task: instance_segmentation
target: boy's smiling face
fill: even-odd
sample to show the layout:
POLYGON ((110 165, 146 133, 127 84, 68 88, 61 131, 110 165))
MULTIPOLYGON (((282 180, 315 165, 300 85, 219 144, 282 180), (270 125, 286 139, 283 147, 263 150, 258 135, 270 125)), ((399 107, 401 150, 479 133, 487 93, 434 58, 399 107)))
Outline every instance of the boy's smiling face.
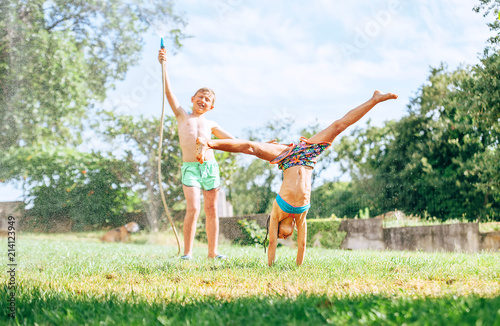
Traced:
POLYGON ((200 114, 206 113, 214 108, 214 95, 207 91, 199 91, 191 98, 191 102, 193 103, 193 113, 200 114))

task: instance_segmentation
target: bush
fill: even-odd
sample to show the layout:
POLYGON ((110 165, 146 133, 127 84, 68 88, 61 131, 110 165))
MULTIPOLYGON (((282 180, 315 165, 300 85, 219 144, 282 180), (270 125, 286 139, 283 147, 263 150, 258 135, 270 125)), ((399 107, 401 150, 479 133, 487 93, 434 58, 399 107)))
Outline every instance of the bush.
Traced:
POLYGON ((107 225, 122 225, 121 217, 126 213, 127 204, 134 206, 134 196, 132 192, 121 185, 118 179, 113 173, 105 169, 89 170, 70 179, 60 178, 51 184, 33 187, 30 191, 30 195, 33 196, 31 214, 42 223, 57 219, 63 219, 68 217, 74 222, 73 227, 76 231, 90 226, 97 228, 107 225))
MULTIPOLYGON (((318 241, 322 248, 339 249, 342 242, 346 236, 346 232, 339 231, 341 220, 332 215, 332 217, 323 219, 307 219, 307 246, 312 247, 315 242, 318 241)), ((242 236, 234 240, 236 243, 242 245, 254 245, 252 246, 264 245, 264 240, 266 237, 266 228, 261 227, 255 220, 243 220, 238 221, 241 231, 242 236)), ((293 237, 295 242, 297 239, 297 232, 294 232, 293 237)))
POLYGON ((197 229, 196 230, 195 239, 203 243, 208 243, 205 224, 203 221, 202 223, 198 223, 197 229))
MULTIPOLYGON (((346 232, 338 230, 342 221, 333 215, 329 218, 319 219, 307 219, 307 246, 311 248, 316 241, 318 241, 322 248, 326 248, 335 249, 339 249, 342 242, 346 236, 346 232)), ((296 231, 293 236, 295 241, 297 238, 296 231)))
POLYGON ((242 245, 252 245, 256 246, 260 245, 264 245, 264 241, 266 237, 266 228, 261 227, 255 220, 249 220, 243 219, 238 221, 241 231, 241 237, 235 239, 235 243, 242 245))
POLYGON ((34 221, 42 227, 50 223, 71 220, 74 230, 83 230, 87 229, 121 225, 123 214, 138 211, 141 207, 141 202, 136 193, 126 186, 122 180, 129 180, 131 171, 128 166, 113 158, 106 157, 97 152, 88 153, 79 151, 73 148, 61 146, 40 145, 29 147, 15 148, 7 152, 0 160, 0 177, 11 180, 17 179, 25 181, 28 198, 28 204, 32 205, 30 214, 34 221))

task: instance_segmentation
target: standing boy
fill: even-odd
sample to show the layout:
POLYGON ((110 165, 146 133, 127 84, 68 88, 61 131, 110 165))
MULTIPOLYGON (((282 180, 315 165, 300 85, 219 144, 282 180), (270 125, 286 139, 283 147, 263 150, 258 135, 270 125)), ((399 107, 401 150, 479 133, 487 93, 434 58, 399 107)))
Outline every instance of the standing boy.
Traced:
MULTIPOLYGON (((208 243, 208 257, 223 259, 227 256, 218 254, 217 250, 219 226, 216 205, 220 183, 219 166, 215 160, 213 150, 209 150, 205 155, 206 161, 201 164, 196 159, 196 140, 199 136, 210 140, 212 134, 221 139, 235 139, 232 135, 225 131, 216 123, 205 118, 204 114, 210 111, 214 108, 215 95, 212 89, 206 88, 199 89, 191 99, 193 106, 190 114, 183 109, 172 91, 168 75, 166 72, 164 76, 165 94, 178 123, 178 131, 183 160, 183 164, 181 169, 183 188, 187 206, 183 229, 184 239, 184 254, 181 258, 187 260, 191 259, 194 238, 196 230, 196 224, 200 211, 200 189, 203 189, 204 207, 206 218, 206 231, 208 243)), ((158 57, 160 64, 167 60, 165 50, 161 49, 158 57)))

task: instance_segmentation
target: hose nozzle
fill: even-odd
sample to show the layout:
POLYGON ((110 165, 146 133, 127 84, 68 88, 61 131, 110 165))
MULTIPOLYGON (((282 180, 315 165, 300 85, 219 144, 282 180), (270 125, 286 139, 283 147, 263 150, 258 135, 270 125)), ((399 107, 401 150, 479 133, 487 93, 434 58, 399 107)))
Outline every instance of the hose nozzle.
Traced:
POLYGON ((165 39, 161 38, 161 42, 160 47, 161 49, 165 49, 164 40, 165 39))

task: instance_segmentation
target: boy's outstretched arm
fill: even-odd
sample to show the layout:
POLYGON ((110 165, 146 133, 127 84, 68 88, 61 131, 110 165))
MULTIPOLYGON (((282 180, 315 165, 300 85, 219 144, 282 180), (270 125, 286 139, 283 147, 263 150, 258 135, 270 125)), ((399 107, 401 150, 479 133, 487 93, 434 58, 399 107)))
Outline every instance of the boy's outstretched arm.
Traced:
POLYGON ((175 96, 172 91, 170 82, 166 65, 167 57, 164 49, 159 51, 158 60, 163 66, 164 74, 163 79, 164 77, 164 84, 165 88, 164 91, 170 106, 177 119, 182 116, 187 115, 187 112, 181 107, 179 102, 175 96))

